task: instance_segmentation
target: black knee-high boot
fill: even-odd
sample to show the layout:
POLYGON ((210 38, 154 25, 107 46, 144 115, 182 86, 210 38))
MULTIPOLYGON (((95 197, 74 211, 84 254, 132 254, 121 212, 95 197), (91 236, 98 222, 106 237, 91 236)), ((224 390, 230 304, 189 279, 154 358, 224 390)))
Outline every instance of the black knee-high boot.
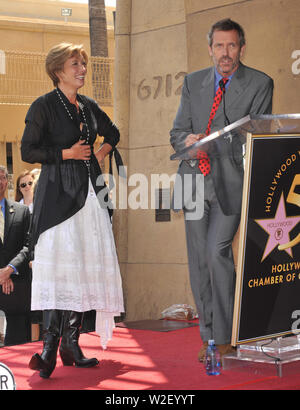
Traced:
POLYGON ((72 366, 74 362, 77 367, 91 367, 95 366, 99 363, 97 359, 93 358, 89 359, 85 358, 78 343, 82 321, 83 313, 79 312, 71 311, 64 311, 64 324, 61 343, 59 350, 62 361, 65 366, 72 366))
POLYGON ((33 355, 30 361, 29 366, 31 369, 40 371, 40 376, 44 378, 49 378, 51 374, 55 368, 56 364, 57 352, 59 344, 61 332, 62 321, 62 317, 63 311, 59 310, 44 310, 43 313, 43 324, 44 328, 43 343, 43 350, 41 356, 37 353, 33 355))

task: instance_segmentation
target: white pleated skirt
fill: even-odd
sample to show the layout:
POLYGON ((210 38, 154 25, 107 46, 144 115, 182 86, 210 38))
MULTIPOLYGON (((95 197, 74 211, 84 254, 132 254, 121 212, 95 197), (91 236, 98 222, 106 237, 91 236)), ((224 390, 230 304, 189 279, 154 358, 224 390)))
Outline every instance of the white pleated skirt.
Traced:
POLYGON ((100 344, 105 350, 108 340, 111 339, 114 326, 114 318, 124 312, 122 287, 121 278, 110 219, 107 210, 101 208, 92 185, 90 181, 88 195, 84 207, 72 217, 58 225, 51 228, 41 234, 35 247, 35 254, 32 266, 32 310, 44 310, 53 309, 83 312, 96 309, 96 331, 100 336, 100 344))

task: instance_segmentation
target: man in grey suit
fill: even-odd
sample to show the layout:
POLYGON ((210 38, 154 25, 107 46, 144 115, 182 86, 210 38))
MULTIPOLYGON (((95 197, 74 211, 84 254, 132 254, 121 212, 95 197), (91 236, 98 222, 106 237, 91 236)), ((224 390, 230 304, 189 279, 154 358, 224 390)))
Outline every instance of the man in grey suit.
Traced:
MULTIPOLYGON (((214 339, 222 355, 233 351, 230 342, 231 338, 235 285, 235 270, 232 251, 232 242, 239 225, 241 208, 243 177, 243 163, 242 144, 234 134, 230 140, 220 137, 210 144, 206 155, 199 161, 181 161, 178 171, 179 180, 183 181, 187 173, 193 180, 189 194, 185 188, 182 207, 184 211, 191 287, 199 316, 200 333, 203 343, 198 356, 199 360, 203 362, 209 338, 214 339), (195 218, 194 210, 186 205, 195 194, 198 176, 204 184, 203 201, 203 216, 195 218)), ((180 104, 171 132, 171 143, 176 152, 180 151, 185 147, 190 146, 202 138, 250 114, 269 114, 272 110, 273 80, 264 73, 244 65, 239 61, 245 50, 245 36, 241 26, 228 18, 213 25, 208 35, 208 50, 215 66, 186 75, 184 82, 180 104)))

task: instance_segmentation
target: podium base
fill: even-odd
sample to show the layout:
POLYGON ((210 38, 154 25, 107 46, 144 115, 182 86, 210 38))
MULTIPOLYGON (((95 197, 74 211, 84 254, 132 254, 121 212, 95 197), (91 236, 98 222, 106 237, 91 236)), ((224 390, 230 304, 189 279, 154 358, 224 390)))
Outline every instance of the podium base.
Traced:
POLYGON ((257 374, 264 374, 273 375, 275 374, 279 377, 289 374, 293 374, 300 371, 300 338, 299 335, 289 337, 272 339, 239 345, 235 354, 226 355, 222 357, 223 370, 242 369, 253 372, 257 374))

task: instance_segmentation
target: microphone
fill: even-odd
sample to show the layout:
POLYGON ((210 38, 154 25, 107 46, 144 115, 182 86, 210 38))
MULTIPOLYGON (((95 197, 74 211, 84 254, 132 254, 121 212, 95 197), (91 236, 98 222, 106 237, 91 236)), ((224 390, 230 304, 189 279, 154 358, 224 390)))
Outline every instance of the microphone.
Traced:
POLYGON ((225 120, 225 126, 229 125, 230 123, 230 122, 226 114, 225 103, 225 97, 226 89, 225 84, 222 78, 219 82, 219 85, 222 92, 223 98, 222 97, 223 101, 223 109, 225 120))

